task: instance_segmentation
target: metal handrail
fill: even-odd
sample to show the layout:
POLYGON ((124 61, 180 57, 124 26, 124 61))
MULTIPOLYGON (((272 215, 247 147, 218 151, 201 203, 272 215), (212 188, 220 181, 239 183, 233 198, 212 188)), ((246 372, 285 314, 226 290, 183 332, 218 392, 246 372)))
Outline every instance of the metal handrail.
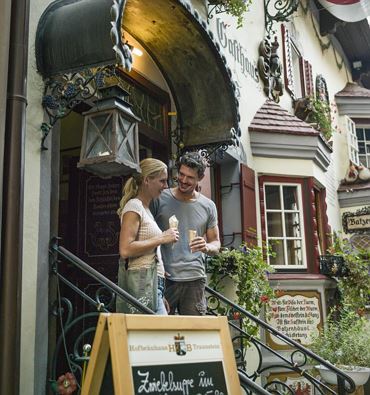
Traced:
POLYGON ((83 261, 65 248, 59 245, 55 242, 50 245, 51 252, 57 253, 79 268, 81 270, 90 276, 120 297, 127 301, 136 308, 140 311, 146 314, 155 314, 151 309, 141 303, 135 298, 130 294, 121 288, 116 284, 107 278, 99 272, 83 261))
MULTIPOLYGON (((64 336, 70 332, 74 325, 87 318, 98 317, 100 311, 107 311, 106 306, 102 306, 59 273, 55 264, 59 260, 55 258, 59 255, 87 274, 110 291, 121 297, 133 305, 142 313, 151 314, 155 313, 143 305, 129 294, 79 258, 75 255, 63 247, 59 246, 56 239, 53 239, 49 250, 54 257, 52 273, 66 285, 99 311, 85 314, 74 319, 68 318, 64 324, 62 330, 63 334, 58 338, 56 346, 56 351, 52 360, 51 367, 52 378, 51 382, 55 381, 57 365, 58 353, 61 349, 65 340, 64 336)), ((238 369, 238 374, 240 379, 241 387, 245 389, 246 393, 250 395, 272 395, 248 377, 245 372, 238 369)), ((78 356, 74 355, 74 359, 71 364, 78 370, 82 370, 76 367, 76 363, 86 362, 90 358, 85 356, 78 356)), ((88 328, 84 333, 92 332, 95 328, 88 328)), ((70 303, 68 300, 64 302, 70 303)))
MULTIPOLYGON (((303 354, 315 360, 330 370, 336 373, 338 381, 338 395, 345 395, 346 392, 351 393, 355 391, 356 387, 353 379, 328 361, 322 358, 296 341, 290 338, 262 320, 241 307, 210 287, 206 286, 206 292, 231 307, 233 311, 237 311, 249 319, 257 324, 262 328, 266 330, 287 344, 292 346, 303 354)), ((254 339, 257 344, 263 347, 286 363, 291 364, 292 368, 297 371, 297 367, 293 363, 283 356, 267 346, 267 345, 257 339, 254 339)), ((235 329, 244 335, 248 337, 249 335, 241 329, 231 323, 234 329, 235 329)), ((330 391, 330 388, 318 382, 323 386, 330 391)), ((302 370, 302 375, 308 374, 302 370)), ((311 375, 311 379, 315 379, 311 375)))
MULTIPOLYGON (((282 333, 261 319, 255 316, 210 287, 206 286, 206 292, 212 296, 230 307, 234 312, 238 312, 258 325, 262 328, 292 347, 297 351, 301 352, 305 357, 309 357, 315 360, 336 374, 338 382, 338 395, 343 395, 355 391, 355 384, 351 378, 329 362, 325 360, 300 344, 282 333)), ((50 252, 55 257, 59 255, 87 274, 111 292, 127 301, 140 311, 146 314, 155 314, 152 310, 145 306, 124 290, 62 246, 58 245, 55 239, 50 246, 50 252)), ((308 379, 313 383, 320 386, 333 394, 336 394, 332 389, 309 374, 300 366, 286 358, 282 355, 268 346, 257 338, 251 337, 242 329, 229 321, 229 325, 238 331, 242 337, 243 336, 253 340, 256 345, 267 350, 279 359, 283 363, 272 367, 287 368, 297 372, 308 379)), ((239 370, 239 376, 242 387, 246 386, 249 392, 261 395, 270 394, 257 384, 243 371, 239 370)), ((67 285, 100 311, 106 311, 105 307, 96 302, 62 276, 54 265, 53 273, 67 285)), ((270 366, 259 369, 258 374, 264 373, 271 368, 270 366)))

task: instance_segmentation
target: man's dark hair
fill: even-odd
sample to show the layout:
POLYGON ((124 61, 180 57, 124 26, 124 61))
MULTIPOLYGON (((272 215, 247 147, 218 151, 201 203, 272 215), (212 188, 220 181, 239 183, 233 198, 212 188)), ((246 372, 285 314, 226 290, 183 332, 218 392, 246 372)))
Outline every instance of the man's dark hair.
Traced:
POLYGON ((177 163, 177 169, 179 170, 182 165, 184 165, 190 168, 195 169, 197 170, 198 176, 200 179, 204 175, 207 165, 206 161, 199 153, 195 152, 190 152, 185 154, 180 157, 177 163))

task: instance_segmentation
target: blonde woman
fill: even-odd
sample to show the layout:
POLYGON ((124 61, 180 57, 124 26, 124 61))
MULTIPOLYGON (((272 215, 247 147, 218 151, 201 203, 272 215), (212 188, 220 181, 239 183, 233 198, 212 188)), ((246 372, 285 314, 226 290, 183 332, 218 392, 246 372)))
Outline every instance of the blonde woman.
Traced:
MULTIPOLYGON (((164 286, 164 269, 160 251, 160 245, 176 242, 179 237, 178 231, 174 229, 169 229, 163 232, 159 228, 152 215, 149 206, 152 199, 158 198, 163 190, 168 187, 167 182, 167 166, 159 160, 148 157, 140 162, 141 173, 133 176, 127 180, 123 189, 123 195, 118 212, 121 220, 121 227, 119 245, 120 258, 118 277, 118 285, 158 314, 167 314, 163 298, 164 286)), ((117 312, 137 313, 138 311, 119 297, 117 303, 117 312)))

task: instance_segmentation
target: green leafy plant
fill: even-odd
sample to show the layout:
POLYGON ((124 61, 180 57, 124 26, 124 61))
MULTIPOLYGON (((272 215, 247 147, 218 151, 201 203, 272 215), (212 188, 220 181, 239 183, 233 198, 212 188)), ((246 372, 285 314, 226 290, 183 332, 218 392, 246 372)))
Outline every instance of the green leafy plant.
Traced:
POLYGON ((346 367, 346 369, 358 367, 370 367, 370 327, 369 323, 364 317, 360 317, 350 306, 343 306, 340 310, 336 309, 332 310, 323 329, 320 334, 314 337, 310 347, 313 351, 336 366, 341 368, 346 367))
POLYGON ((338 279, 337 285, 340 292, 342 304, 348 306, 358 314, 363 315, 365 310, 365 306, 369 304, 370 298, 370 250, 356 250, 352 247, 347 239, 343 239, 340 234, 334 234, 333 241, 334 239, 333 245, 329 248, 328 252, 334 255, 343 257, 347 270, 347 275, 338 279))
POLYGON ((310 117, 310 121, 317 124, 317 127, 328 141, 332 135, 332 128, 330 110, 329 104, 324 101, 311 97, 310 100, 312 108, 312 112, 310 117))
POLYGON ((339 299, 337 305, 332 308, 325 325, 323 329, 318 336, 314 337, 311 345, 311 349, 322 357, 338 367, 342 368, 346 365, 346 370, 351 370, 351 367, 370 367, 370 322, 364 317, 365 311, 365 306, 369 303, 370 293, 370 278, 369 274, 370 256, 370 251, 361 250, 357 250, 353 248, 347 239, 342 238, 340 234, 333 234, 333 245, 327 250, 330 254, 342 257, 346 266, 346 274, 337 280, 337 285, 339 292, 339 299))
POLYGON ((209 4, 214 5, 220 5, 224 6, 226 13, 227 13, 237 18, 237 27, 239 28, 242 26, 244 13, 248 11, 249 7, 252 2, 252 0, 209 0, 209 4))
MULTIPOLYGON (((225 248, 217 255, 209 259, 207 266, 207 271, 211 274, 209 284, 214 289, 219 292, 223 292, 223 279, 226 277, 232 280, 236 287, 236 303, 241 307, 255 315, 259 314, 263 306, 271 300, 274 296, 274 292, 269 283, 267 275, 275 270, 267 263, 265 257, 272 254, 268 248, 256 246, 249 246, 243 243, 238 249, 229 249, 225 248)), ((254 335, 258 332, 256 326, 248 320, 243 319, 243 327, 250 335, 254 335)), ((225 312, 220 306, 219 313, 224 314, 225 312)))

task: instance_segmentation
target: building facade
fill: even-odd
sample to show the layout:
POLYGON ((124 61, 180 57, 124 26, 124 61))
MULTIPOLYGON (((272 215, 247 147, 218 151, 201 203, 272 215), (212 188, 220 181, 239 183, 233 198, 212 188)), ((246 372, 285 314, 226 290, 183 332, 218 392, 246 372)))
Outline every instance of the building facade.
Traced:
MULTIPOLYGON (((370 247, 370 153, 370 85, 367 74, 370 57, 369 25, 366 20, 343 24, 313 0, 287 1, 280 17, 273 1, 252 1, 241 28, 217 1, 192 0, 63 1, 32 0, 17 3, 23 11, 25 31, 20 41, 28 47, 23 56, 24 67, 17 78, 26 82, 27 109, 19 109, 18 124, 10 123, 4 93, 0 98, 0 168, 2 172, 3 202, 1 282, 3 290, 1 303, 3 362, 13 356, 9 368, 1 367, 3 394, 46 394, 56 330, 52 313, 58 295, 55 282, 50 279, 49 244, 53 237, 62 237, 60 243, 113 281, 117 272, 119 220, 115 213, 124 180, 136 170, 139 159, 152 156, 165 161, 174 172, 176 157, 186 150, 202 150, 211 165, 200 190, 216 202, 223 246, 239 246, 243 241, 270 244, 276 255, 269 261, 276 269, 269 279, 273 285, 283 290, 282 301, 294 300, 315 306, 315 316, 309 329, 286 329, 285 333, 305 343, 308 333, 322 324, 335 283, 320 271, 320 260, 330 245, 332 232, 345 232, 357 246, 370 247), (102 116, 96 103, 97 91, 104 86, 117 86, 128 92, 123 120, 125 133, 115 148, 101 121, 95 120, 98 132, 92 137, 87 119, 102 116), (17 131, 18 141, 5 133, 7 129, 17 131), (16 334, 14 343, 6 341, 13 330, 16 334), (10 310, 14 316, 9 324, 5 318, 10 310), (11 252, 12 239, 18 254, 11 252), (11 241, 9 228, 15 232, 11 241)), ((14 85, 6 57, 15 37, 15 8, 5 1, 2 24, 0 69, 8 76, 8 88, 14 85)), ((84 277, 65 267, 65 272, 85 289, 94 287, 84 277)), ((105 109, 114 117, 123 102, 113 99, 105 109)), ((269 322, 284 332, 276 318, 269 322)), ((278 348, 273 339, 266 339, 278 348)))

